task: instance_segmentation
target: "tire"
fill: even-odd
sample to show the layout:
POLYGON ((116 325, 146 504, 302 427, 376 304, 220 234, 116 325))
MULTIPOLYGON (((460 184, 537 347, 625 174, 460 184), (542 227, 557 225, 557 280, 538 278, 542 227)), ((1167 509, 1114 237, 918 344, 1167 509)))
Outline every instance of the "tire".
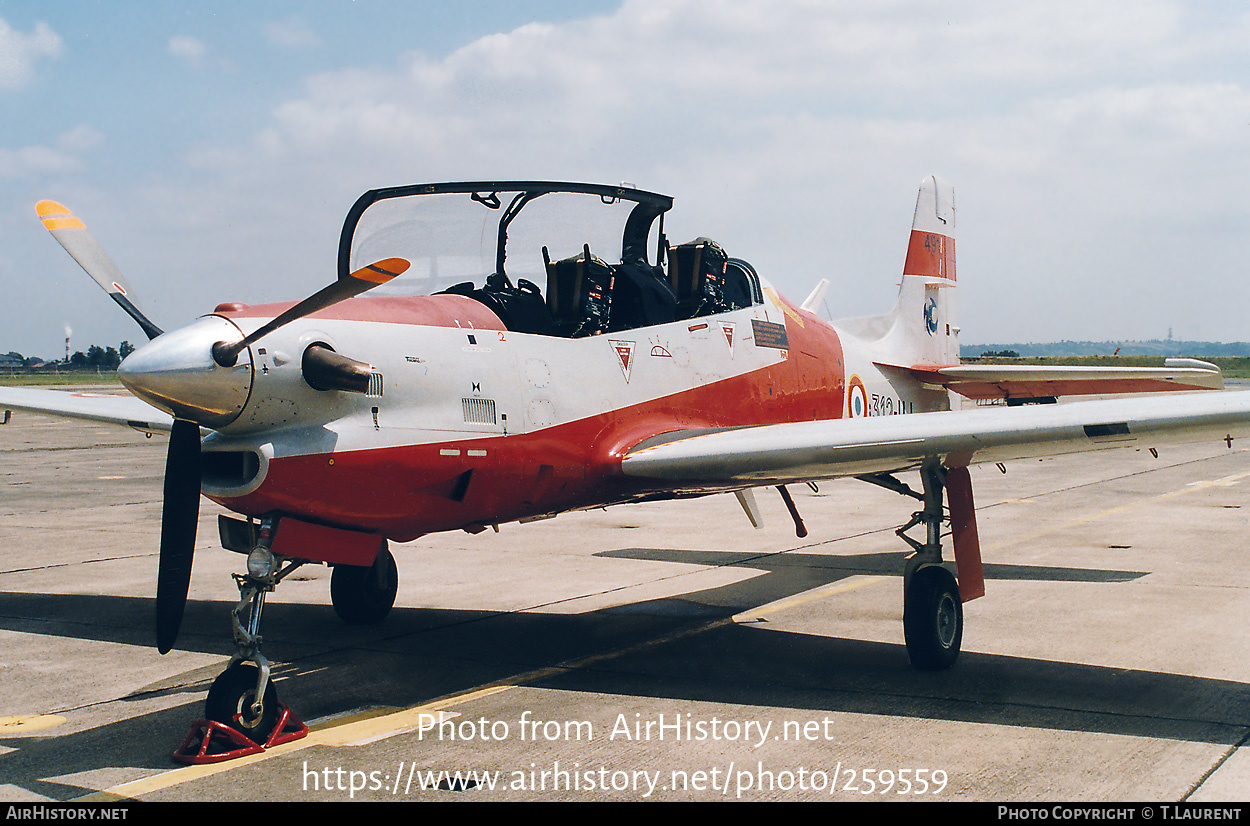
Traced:
POLYGON ((957 583, 953 575, 941 566, 932 565, 918 570, 912 575, 905 594, 904 613, 904 628, 906 647, 912 666, 919 670, 939 670, 951 667, 959 656, 963 626, 962 604, 957 583))
POLYGON ((382 547, 371 567, 340 565, 334 567, 331 580, 331 598, 334 609, 343 622, 352 625, 366 625, 379 623, 386 617, 393 606, 397 591, 397 567, 384 539, 382 547))
POLYGON ((267 684, 259 715, 251 711, 260 670, 252 663, 240 662, 232 665, 216 678, 210 689, 205 705, 205 718, 227 725, 261 745, 266 743, 277 722, 278 716, 278 699, 272 681, 267 684))

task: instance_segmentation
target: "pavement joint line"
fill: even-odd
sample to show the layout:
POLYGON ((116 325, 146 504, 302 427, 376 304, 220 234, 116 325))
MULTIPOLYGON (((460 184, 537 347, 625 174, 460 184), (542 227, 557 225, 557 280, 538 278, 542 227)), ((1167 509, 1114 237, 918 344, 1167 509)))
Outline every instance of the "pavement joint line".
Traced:
POLYGON ((1231 745, 1186 792, 1180 799, 1180 802, 1189 802, 1191 797, 1239 750, 1245 747, 1250 740, 1250 731, 1236 743, 1231 745))
POLYGON ((10 574, 34 572, 105 562, 126 561, 134 559, 141 559, 154 556, 157 552, 146 552, 146 553, 91 559, 87 559, 64 563, 55 563, 34 567, 0 570, 0 576, 10 574))
POLYGON ((1186 483, 1185 487, 1128 504, 1051 525, 1033 533, 1018 535, 1006 540, 984 547, 983 550, 998 550, 1020 542, 1035 539, 1075 525, 1085 524, 1108 516, 1133 510, 1143 506, 1195 492, 1207 490, 1216 487, 1228 487, 1250 476, 1250 471, 1230 475, 1216 480, 1202 480, 1186 483))
MULTIPOLYGON (((1216 456, 1207 456, 1164 465, 1159 467, 1152 467, 1116 476, 1101 478, 1064 487, 1043 491, 1029 495, 1025 498, 1012 498, 977 506, 978 511, 1003 505, 1031 501, 1040 498, 1057 494, 1073 492, 1085 488, 1124 480, 1151 474, 1190 466, 1203 463, 1224 457, 1228 454, 1223 453, 1216 456)), ((1233 452, 1240 453, 1249 452, 1250 448, 1242 448, 1233 452)))

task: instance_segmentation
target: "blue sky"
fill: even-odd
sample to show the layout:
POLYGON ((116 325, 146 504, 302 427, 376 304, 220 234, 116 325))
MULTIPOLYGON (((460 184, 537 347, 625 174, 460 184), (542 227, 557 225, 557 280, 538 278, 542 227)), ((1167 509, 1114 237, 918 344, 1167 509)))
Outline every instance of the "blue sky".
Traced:
POLYGON ((883 312, 892 301, 918 182, 935 171, 957 190, 961 323, 964 341, 1147 338, 1249 339, 1246 257, 1250 170, 1250 12, 1242 2, 1181 3, 1158 0, 1008 4, 978 0, 940 7, 919 0, 762 2, 715 0, 587 2, 20 2, 0 0, 0 277, 9 299, 0 308, 0 349, 53 357, 61 351, 64 325, 74 327, 75 348, 142 337, 45 233, 32 212, 35 200, 52 197, 74 208, 110 252, 159 324, 176 327, 228 299, 253 302, 300 298, 332 279, 334 250, 343 214, 361 191, 382 186, 448 179, 543 178, 630 182, 677 197, 669 235, 711 235, 797 299, 821 276, 832 280, 828 306, 833 317, 883 312))
POLYGON ((0 145, 10 149, 31 144, 51 144, 70 129, 87 126, 102 138, 91 154, 91 177, 116 183, 138 175, 177 175, 183 150, 198 144, 242 139, 267 119, 273 108, 299 94, 304 78, 312 74, 364 67, 388 68, 406 51, 420 51, 438 58, 485 34, 513 29, 533 20, 561 19, 612 8, 616 3, 548 0, 544 2, 366 2, 185 2, 155 3, 137 0, 75 1, 53 4, 0 0, 0 17, 21 34, 31 35, 43 23, 61 43, 33 60, 35 77, 1 98, 6 116, 0 121, 0 145))

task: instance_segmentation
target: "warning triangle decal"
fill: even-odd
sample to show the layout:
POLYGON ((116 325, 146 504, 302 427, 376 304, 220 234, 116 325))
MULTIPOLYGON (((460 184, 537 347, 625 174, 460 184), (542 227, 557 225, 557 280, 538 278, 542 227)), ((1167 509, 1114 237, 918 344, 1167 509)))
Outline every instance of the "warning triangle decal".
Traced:
POLYGON ((720 322, 720 326, 728 344, 731 358, 733 357, 734 345, 734 339, 735 323, 731 322, 720 322))
POLYGON ((623 375, 627 383, 630 381, 633 360, 632 358, 635 345, 635 341, 608 340, 617 356, 623 375))

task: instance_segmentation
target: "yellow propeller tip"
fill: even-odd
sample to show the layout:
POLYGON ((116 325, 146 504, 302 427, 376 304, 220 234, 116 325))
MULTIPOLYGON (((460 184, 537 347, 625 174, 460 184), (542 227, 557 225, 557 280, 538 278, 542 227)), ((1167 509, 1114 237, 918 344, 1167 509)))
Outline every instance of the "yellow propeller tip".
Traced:
POLYGON ((72 216, 72 212, 66 207, 58 202, 51 200, 41 200, 36 205, 36 211, 39 217, 43 218, 51 216, 72 216))

